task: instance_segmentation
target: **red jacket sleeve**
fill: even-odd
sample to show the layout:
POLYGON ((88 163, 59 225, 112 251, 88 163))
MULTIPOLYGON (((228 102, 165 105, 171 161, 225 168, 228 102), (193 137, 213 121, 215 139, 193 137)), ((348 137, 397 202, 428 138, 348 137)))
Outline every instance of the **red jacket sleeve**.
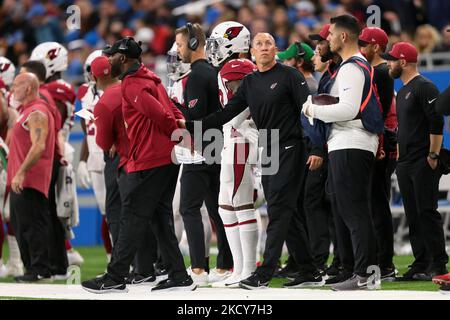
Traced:
POLYGON ((166 105, 157 100, 152 94, 150 88, 146 87, 140 87, 131 85, 127 85, 126 90, 123 90, 124 97, 130 105, 137 109, 137 111, 158 125, 163 132, 170 138, 172 134, 178 128, 175 117, 171 111, 172 106, 168 103, 166 105))
POLYGON ((114 136, 113 131, 114 133, 113 113, 108 111, 106 106, 100 103, 97 103, 94 109, 95 124, 97 131, 96 138, 96 142, 99 147, 105 151, 109 151, 114 143, 114 136))
POLYGON ((179 119, 183 120, 185 119, 182 113, 175 105, 171 100, 170 102, 171 108, 175 117, 175 119, 179 119))

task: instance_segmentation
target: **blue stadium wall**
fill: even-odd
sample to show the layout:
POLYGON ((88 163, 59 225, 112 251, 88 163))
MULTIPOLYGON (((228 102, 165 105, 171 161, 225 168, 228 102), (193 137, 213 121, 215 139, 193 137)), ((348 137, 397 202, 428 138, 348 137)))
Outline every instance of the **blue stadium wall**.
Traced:
MULTIPOLYGON (((84 190, 78 188, 78 196, 80 200, 80 225, 74 229, 76 237, 72 241, 73 246, 89 246, 102 244, 101 233, 101 227, 102 217, 95 203, 92 189, 84 190), (82 200, 90 199, 92 201, 84 201, 82 200)), ((424 72, 423 75, 429 78, 436 84, 440 91, 443 91, 450 83, 450 71, 437 71, 435 72, 424 72)), ((82 132, 78 130, 71 134, 71 144, 78 145, 81 143, 83 136, 82 132)), ((447 148, 450 148, 450 130, 447 118, 446 120, 444 142, 447 148)), ((395 89, 398 91, 402 85, 400 80, 396 80, 395 85, 395 89)), ((76 158, 75 163, 77 164, 78 160, 76 158)), ((80 105, 76 107, 79 109, 80 105)))

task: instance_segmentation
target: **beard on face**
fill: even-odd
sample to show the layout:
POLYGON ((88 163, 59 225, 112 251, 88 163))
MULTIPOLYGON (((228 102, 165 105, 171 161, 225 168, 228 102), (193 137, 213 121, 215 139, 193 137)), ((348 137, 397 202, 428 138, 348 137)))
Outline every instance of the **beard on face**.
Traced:
POLYGON ((181 57, 182 62, 185 63, 191 63, 192 52, 191 50, 187 50, 181 57))
POLYGON ((370 64, 373 60, 375 55, 373 52, 374 51, 368 50, 364 51, 364 53, 361 49, 361 51, 363 55, 368 61, 370 64))
POLYGON ((119 76, 120 76, 121 72, 121 62, 119 61, 117 61, 111 65, 111 75, 114 79, 115 78, 119 76))
POLYGON ((396 67, 390 68, 389 73, 392 78, 396 79, 401 77, 403 69, 398 65, 394 66, 396 67))

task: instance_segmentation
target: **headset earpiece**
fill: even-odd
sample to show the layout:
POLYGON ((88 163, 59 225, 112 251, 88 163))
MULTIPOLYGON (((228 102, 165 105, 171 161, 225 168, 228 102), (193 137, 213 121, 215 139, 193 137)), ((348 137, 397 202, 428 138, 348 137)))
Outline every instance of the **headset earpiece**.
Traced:
POLYGON ((198 38, 195 35, 193 31, 193 27, 191 23, 187 23, 186 26, 186 27, 188 31, 188 38, 189 36, 188 43, 188 48, 193 51, 194 51, 198 48, 199 42, 198 38))

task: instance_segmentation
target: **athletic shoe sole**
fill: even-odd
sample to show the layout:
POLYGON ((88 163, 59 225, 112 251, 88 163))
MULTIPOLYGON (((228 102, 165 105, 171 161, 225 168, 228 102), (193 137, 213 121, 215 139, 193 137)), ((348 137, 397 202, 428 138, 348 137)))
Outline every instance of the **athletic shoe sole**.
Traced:
POLYGON ((165 292, 169 292, 192 291, 196 290, 198 286, 195 284, 193 284, 189 286, 177 287, 173 287, 164 289, 160 289, 154 290, 155 289, 154 287, 151 291, 152 293, 165 292))
POLYGON ((126 285, 137 286, 149 286, 153 287, 157 285, 160 281, 154 280, 156 281, 148 282, 144 281, 136 282, 128 284, 126 285))
POLYGON ((91 293, 98 294, 116 293, 128 293, 128 288, 122 289, 106 289, 98 290, 85 287, 82 286, 82 289, 91 293))
POLYGON ((216 282, 211 284, 211 287, 214 288, 238 288, 239 286, 239 282, 241 281, 235 281, 237 282, 230 283, 216 282))
POLYGON ((241 282, 240 281, 239 286, 240 288, 250 290, 263 290, 268 289, 268 285, 255 287, 253 286, 248 285, 244 284, 241 282))
POLYGON ((166 274, 167 275, 162 275, 156 276, 156 281, 157 283, 162 281, 168 279, 168 275, 166 274))
POLYGON ((394 276, 390 276, 382 278, 381 277, 381 282, 392 282, 396 281, 397 278, 395 276, 394 274, 394 276))
POLYGON ((291 289, 300 288, 307 288, 316 287, 320 287, 325 285, 325 280, 320 281, 322 282, 305 282, 297 285, 287 286, 283 285, 283 288, 291 289))
POLYGON ((360 287, 352 289, 344 290, 337 289, 332 287, 331 290, 335 292, 348 291, 364 291, 368 290, 368 287, 366 286, 362 287, 360 287))

